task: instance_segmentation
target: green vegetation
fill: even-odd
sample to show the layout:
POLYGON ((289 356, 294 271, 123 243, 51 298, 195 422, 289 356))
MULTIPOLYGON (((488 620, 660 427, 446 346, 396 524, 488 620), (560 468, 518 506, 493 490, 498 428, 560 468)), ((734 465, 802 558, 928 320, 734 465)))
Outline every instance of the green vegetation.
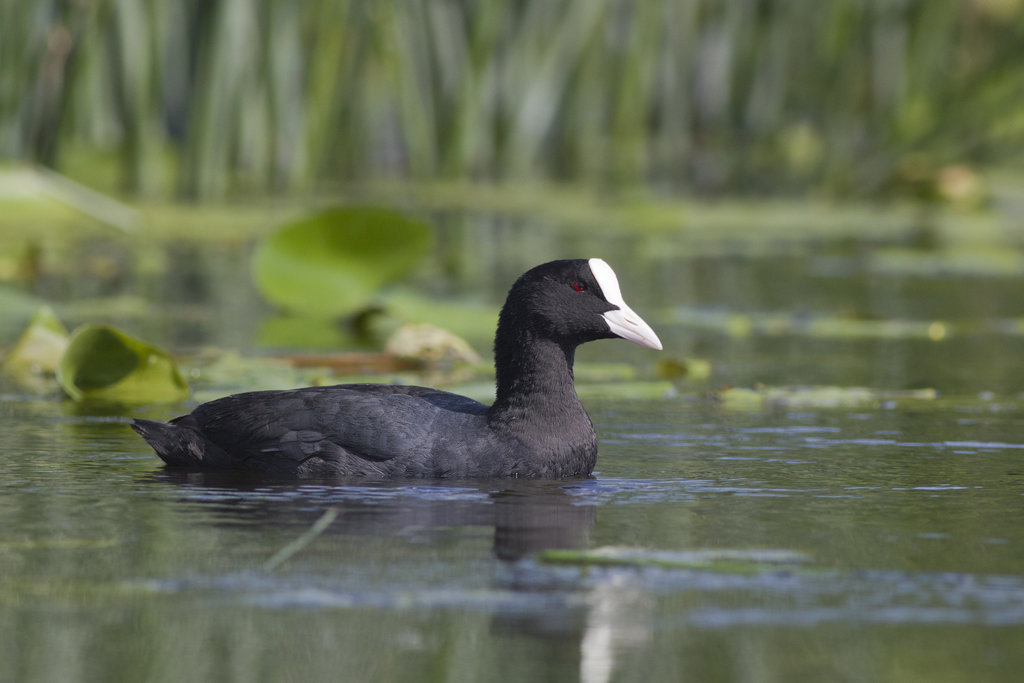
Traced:
POLYGON ((537 558, 542 564, 571 565, 586 569, 593 567, 615 567, 645 569, 708 571, 726 574, 757 574, 767 572, 797 571, 812 558, 802 553, 780 550, 716 550, 654 551, 643 548, 617 547, 599 547, 585 550, 561 549, 550 549, 542 551, 537 558))
POLYGON ((188 397, 189 390, 173 359, 164 351, 106 325, 84 325, 75 330, 57 368, 57 379, 64 391, 75 400, 95 400, 131 403, 180 401, 188 397))
POLYGON ((777 387, 757 386, 753 388, 727 387, 714 394, 714 399, 727 409, 738 411, 759 411, 774 410, 874 408, 884 407, 893 408, 900 404, 911 404, 919 408, 922 402, 932 402, 938 398, 938 393, 932 389, 904 390, 880 390, 863 387, 842 387, 828 386, 806 387, 777 387))
POLYGON ((43 306, 34 313, 25 330, 4 358, 3 369, 13 374, 32 373, 55 373, 60 359, 67 347, 68 335, 66 328, 49 306, 43 306))
POLYGON ((619 190, 636 184, 700 194, 826 192, 839 195, 943 197, 971 205, 985 198, 975 167, 1018 163, 1024 144, 1024 4, 1019 0, 829 0, 821 2, 670 0, 644 2, 546 0, 465 2, 344 0, 236 2, 64 2, 0 2, 0 158, 38 162, 106 191, 201 198, 268 190, 282 192, 365 179, 568 180, 619 190))
POLYGON ((262 241, 253 258, 253 276, 262 294, 270 301, 291 312, 325 316, 352 314, 367 307, 380 287, 409 273, 430 246, 432 235, 430 226, 385 209, 350 207, 331 210, 285 225, 262 241))
MULTIPOLYGON (((9 344, 33 312, 50 303, 71 323, 110 323, 164 343, 170 325, 181 338, 167 344, 188 360, 204 317, 234 310, 264 311, 238 270, 200 265, 174 272, 171 253, 228 254, 246 264, 253 245, 252 278, 260 294, 281 312, 224 345, 239 348, 239 337, 273 348, 379 348, 404 323, 432 322, 483 350, 491 340, 495 311, 492 291, 451 301, 443 290, 417 288, 425 281, 492 283, 486 254, 512 243, 529 255, 596 246, 658 269, 701 254, 770 255, 813 249, 867 248, 855 266, 886 277, 1010 276, 1024 264, 1024 206, 1018 200, 1024 133, 1024 0, 827 0, 820 2, 662 0, 646 3, 507 0, 377 3, 368 0, 125 2, 0 2, 0 25, 11 28, 0 42, 0 257, 0 330, 9 344), (178 306, 224 290, 227 274, 239 289, 227 289, 215 314, 178 306), (505 238, 492 224, 543 226, 505 238), (173 280, 183 290, 162 300, 153 289, 173 280), (161 301, 163 326, 151 322, 150 301, 161 301)), ((975 334, 1020 336, 1022 321, 1004 313, 977 320, 942 311, 864 314, 855 307, 825 311, 776 300, 769 306, 708 303, 684 294, 661 310, 663 323, 741 343, 766 338, 947 343, 975 334)), ((674 393, 680 384, 717 381, 706 349, 681 348, 641 376, 583 381, 595 391, 650 397, 674 393)), ((33 339, 6 355, 9 369, 26 349, 53 354, 61 337, 35 325, 33 339)), ((28 359, 21 366, 45 377, 47 364, 28 359)), ((680 285, 663 272, 660 287, 680 285)), ((811 402, 834 401, 827 389, 811 402)), ((291 366, 273 384, 290 382, 291 366)), ((855 389, 839 401, 860 401, 855 389)))
POLYGON ((1017 680, 1024 665, 1020 504, 1024 238, 1024 0, 178 0, 0 0, 0 403, 4 424, 0 463, 0 610, 0 680, 125 680, 364 680, 1017 680), (241 391, 360 381, 426 384, 490 402, 495 391, 489 351, 501 297, 520 270, 549 258, 602 256, 614 264, 627 298, 666 342, 660 355, 612 340, 580 350, 574 380, 601 437, 597 477, 583 482, 292 483, 168 472, 125 422, 132 416, 165 420, 205 401, 241 391))

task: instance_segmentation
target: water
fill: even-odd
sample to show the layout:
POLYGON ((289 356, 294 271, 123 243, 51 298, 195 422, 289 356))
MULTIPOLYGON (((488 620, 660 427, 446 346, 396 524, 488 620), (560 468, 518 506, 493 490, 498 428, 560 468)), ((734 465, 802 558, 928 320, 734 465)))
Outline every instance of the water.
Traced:
MULTIPOLYGON (((1012 278, 894 278, 887 297, 859 271, 836 274, 809 256, 789 259, 697 257, 649 266, 627 258, 620 273, 626 298, 661 332, 669 353, 710 357, 717 367, 709 384, 682 385, 678 396, 657 400, 596 399, 587 401, 601 440, 597 473, 583 481, 295 482, 164 472, 146 445, 126 427, 126 413, 165 417, 185 406, 113 411, 79 407, 3 385, 0 395, 0 681, 356 680, 401 681, 559 680, 601 681, 1017 681, 1024 664, 1024 452, 1018 337, 991 331, 979 323, 1015 316, 1020 283, 1012 278), (820 339, 798 333, 737 337, 672 321, 677 306, 700 305, 752 312, 785 310, 787 304, 813 315, 846 305, 861 315, 975 321, 978 331, 937 342, 920 339, 820 339), (806 405, 742 408, 706 397, 712 389, 758 382, 904 390, 927 385, 940 390, 939 401, 888 399, 844 407, 806 405), (627 560, 610 566, 550 562, 549 550, 607 552, 627 560), (272 561, 328 513, 338 517, 281 562, 272 561), (668 287, 673 272, 688 287, 668 287)), ((237 282, 242 267, 198 269, 193 278, 209 303, 183 313, 172 305, 194 295, 171 288, 139 325, 169 344, 244 339, 266 313, 237 282)), ((603 342, 581 352, 584 360, 627 360, 641 367, 652 362, 643 349, 603 342)))

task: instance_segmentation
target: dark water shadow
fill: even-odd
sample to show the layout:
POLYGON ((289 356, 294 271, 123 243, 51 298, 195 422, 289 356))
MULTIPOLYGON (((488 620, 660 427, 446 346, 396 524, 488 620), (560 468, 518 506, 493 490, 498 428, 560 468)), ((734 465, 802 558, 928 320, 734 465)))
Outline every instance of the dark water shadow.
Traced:
POLYGON ((579 498, 568 493, 579 481, 493 480, 394 480, 382 482, 363 482, 348 480, 287 480, 237 473, 162 471, 146 476, 150 482, 179 486, 183 500, 208 512, 210 518, 220 524, 243 524, 247 526, 309 527, 331 507, 340 513, 323 533, 355 535, 417 537, 427 540, 433 535, 458 527, 490 527, 493 531, 493 555, 501 561, 514 561, 547 549, 583 547, 596 516, 596 506, 579 504, 579 498))
MULTIPOLYGON (((166 470, 147 475, 148 483, 178 487, 182 501, 199 508, 210 524, 286 529, 296 537, 320 519, 329 508, 340 512, 323 533, 422 540, 428 542, 462 527, 491 529, 493 557, 499 561, 489 582, 488 597, 482 603, 476 598, 443 598, 440 603, 430 602, 430 587, 424 587, 427 605, 486 610, 490 613, 490 633, 518 644, 524 635, 534 644, 533 657, 547 661, 577 679, 589 613, 583 586, 551 580, 551 576, 527 559, 542 550, 584 548, 596 519, 597 505, 580 504, 580 496, 570 494, 581 481, 529 481, 515 480, 344 482, 330 481, 284 481, 227 473, 201 473, 166 470)), ((405 609, 402 605, 390 605, 386 596, 382 606, 405 609)), ((357 586, 360 600, 368 599, 357 586)))

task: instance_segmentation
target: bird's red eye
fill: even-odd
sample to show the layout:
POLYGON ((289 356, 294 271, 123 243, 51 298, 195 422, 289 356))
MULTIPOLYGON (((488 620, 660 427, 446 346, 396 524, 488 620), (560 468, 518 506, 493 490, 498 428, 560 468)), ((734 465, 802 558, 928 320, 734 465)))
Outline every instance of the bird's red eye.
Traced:
POLYGON ((578 292, 582 292, 586 290, 586 286, 582 281, 577 281, 573 283, 573 289, 578 292))

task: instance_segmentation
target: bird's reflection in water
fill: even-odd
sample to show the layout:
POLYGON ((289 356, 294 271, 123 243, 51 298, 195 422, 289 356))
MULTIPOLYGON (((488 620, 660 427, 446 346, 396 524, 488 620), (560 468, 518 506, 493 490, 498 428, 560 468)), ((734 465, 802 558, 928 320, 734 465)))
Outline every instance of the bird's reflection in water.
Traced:
POLYGON ((324 533, 405 537, 459 527, 492 527, 494 557, 511 562, 552 548, 579 548, 586 545, 588 532, 595 522, 595 506, 581 504, 567 491, 575 482, 542 480, 402 481, 371 482, 283 481, 238 473, 165 471, 151 475, 153 480, 180 485, 188 501, 210 510, 214 519, 256 525, 309 526, 330 507, 341 513, 324 533))
MULTIPOLYGON (((188 502, 210 512, 209 518, 217 523, 243 523, 248 526, 288 526, 298 534, 311 526, 330 508, 340 512, 323 533, 425 540, 458 528, 490 528, 493 534, 493 555, 499 562, 490 584, 497 593, 522 596, 522 604, 505 599, 496 601, 491 616, 491 634, 519 643, 524 635, 533 643, 529 654, 539 671, 578 672, 567 677, 591 682, 607 680, 614 666, 614 652, 609 638, 616 639, 616 613, 637 607, 606 596, 608 586, 599 583, 583 587, 579 581, 561 579, 529 559, 546 550, 586 548, 598 509, 573 492, 586 485, 585 481, 486 480, 479 481, 285 482, 230 473, 179 472, 168 470, 153 475, 153 480, 179 486, 188 502)), ((509 657, 520 649, 511 647, 509 657)), ((612 596, 626 594, 616 589, 612 596)))

